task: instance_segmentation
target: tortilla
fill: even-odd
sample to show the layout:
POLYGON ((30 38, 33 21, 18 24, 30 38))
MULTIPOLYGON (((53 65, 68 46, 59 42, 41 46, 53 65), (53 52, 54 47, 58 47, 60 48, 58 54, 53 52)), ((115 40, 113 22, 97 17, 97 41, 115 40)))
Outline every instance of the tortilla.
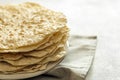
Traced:
POLYGON ((5 74, 24 73, 28 73, 43 70, 45 70, 48 66, 50 62, 55 62, 62 58, 65 54, 66 53, 65 48, 66 43, 68 38, 68 34, 69 30, 67 26, 66 25, 67 21, 65 16, 62 13, 53 11, 46 8, 40 5, 35 3, 28 2, 26 3, 15 5, 0 5, 0 27, 1 25, 0 32, 0 72, 5 74))
POLYGON ((17 60, 23 57, 22 54, 13 54, 3 53, 5 54, 0 54, 0 59, 7 60, 17 60))
MULTIPOLYGON (((42 63, 44 61, 42 61, 45 57, 47 60, 51 60, 51 58, 50 58, 52 55, 53 59, 52 57, 53 60, 56 55, 54 55, 56 52, 56 50, 58 54, 58 49, 54 50, 52 53, 52 49, 50 53, 51 53, 53 54, 49 54, 49 55, 38 58, 29 56, 25 57, 22 57, 21 59, 13 61, 14 60, 10 60, 4 59, 0 61, 4 61, 14 66, 26 66, 39 63, 39 62, 42 63), (51 55, 51 56, 50 56, 50 55, 51 55)), ((49 49, 48 51, 50 51, 49 49)), ((58 46, 58 48, 59 48, 59 47, 58 46)), ((32 54, 32 56, 33 56, 33 55, 32 54)), ((56 58, 57 58, 57 57, 56 56, 56 58)))
POLYGON ((45 43, 47 44, 44 44, 38 47, 36 50, 41 50, 45 48, 50 46, 55 43, 60 42, 61 38, 62 40, 63 35, 65 35, 65 33, 63 34, 59 32, 59 33, 54 34, 48 42, 45 43))
MULTIPOLYGON (((22 71, 20 71, 20 73, 28 73, 29 72, 30 73, 30 72, 36 72, 37 71, 45 70, 49 64, 49 63, 47 63, 43 65, 37 64, 33 66, 30 66, 23 69, 22 69, 22 71)), ((18 73, 19 73, 19 72, 18 73)))
POLYGON ((65 57, 66 50, 65 52, 64 48, 59 48, 55 53, 50 55, 44 59, 42 61, 40 64, 45 64, 49 62, 53 62, 58 60, 62 58, 64 55, 65 57))
POLYGON ((62 13, 53 11, 45 8, 39 5, 39 4, 27 2, 19 5, 5 5, 0 7, 0 26, 2 26, 2 28, 0 28, 0 43, 1 41, 0 48, 0 53, 7 52, 25 52, 33 50, 41 45, 47 37, 63 28, 66 28, 66 22, 67 22, 65 17, 62 13))
MULTIPOLYGON (((2 61, 2 63, 0 60, 0 72, 7 73, 5 74, 10 73, 15 73, 13 72, 18 73, 20 73, 33 72, 46 69, 47 68, 47 64, 48 66, 50 61, 51 62, 56 61, 60 59, 65 55, 65 51, 64 48, 59 48, 55 53, 49 56, 48 56, 44 59, 43 59, 37 63, 32 64, 30 65, 26 65, 26 62, 29 63, 28 59, 24 61, 22 65, 19 65, 22 63, 18 62, 20 63, 17 63, 17 66, 13 65, 12 66, 10 61, 10 64, 2 61)), ((34 61, 34 59, 31 59, 31 61, 34 61)), ((15 65, 15 62, 14 63, 15 65)))
POLYGON ((32 72, 38 71, 46 69, 50 62, 54 62, 59 60, 60 59, 65 56, 66 52, 64 48, 60 48, 53 54, 55 55, 51 55, 42 60, 41 62, 34 65, 31 65, 24 68, 19 72, 17 73, 21 73, 32 72))
POLYGON ((56 51, 56 46, 53 46, 49 47, 43 50, 35 51, 28 53, 22 55, 26 56, 30 56, 40 58, 44 56, 50 54, 48 53, 52 53, 55 49, 56 51), (48 52, 48 50, 49 50, 49 51, 48 52))
POLYGON ((38 58, 46 56, 46 55, 54 53, 59 47, 63 47, 64 46, 64 44, 62 44, 63 46, 59 46, 61 45, 61 43, 57 42, 59 43, 54 43, 54 44, 42 50, 36 50, 29 52, 27 52, 16 54, 11 53, 7 54, 9 53, 0 54, 0 59, 5 60, 18 60, 25 56, 29 56, 38 58))
POLYGON ((43 50, 35 51, 28 53, 22 55, 27 56, 38 57, 39 58, 44 56, 48 57, 46 56, 54 54, 55 51, 60 48, 64 46, 64 44, 58 43, 54 44, 52 46, 48 47, 43 50))
POLYGON ((24 57, 20 59, 15 61, 9 60, 2 60, 14 66, 25 66, 28 65, 26 66, 30 65, 35 64, 43 60, 44 58, 45 57, 41 58, 29 57, 24 57))
POLYGON ((0 62, 0 72, 5 72, 16 71, 21 69, 25 67, 26 66, 21 66, 17 67, 19 66, 16 67, 4 62, 0 62))

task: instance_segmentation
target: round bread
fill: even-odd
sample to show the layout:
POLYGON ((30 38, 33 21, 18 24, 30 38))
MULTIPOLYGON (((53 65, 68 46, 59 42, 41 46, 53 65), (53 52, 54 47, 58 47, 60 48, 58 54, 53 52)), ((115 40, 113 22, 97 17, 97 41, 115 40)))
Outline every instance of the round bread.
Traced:
MULTIPOLYGON (((67 23, 66 18, 62 13, 53 11, 46 8, 38 4, 30 2, 28 2, 24 3, 15 5, 0 5, 0 74, 11 74, 22 73, 33 73, 41 70, 42 71, 49 69, 51 62, 53 65, 54 61, 56 65, 57 64, 62 60, 66 53, 66 43, 68 39, 69 31, 69 30, 66 24, 67 23)), ((51 67, 52 68, 54 65, 51 67)))
POLYGON ((8 74, 9 73, 15 73, 13 72, 18 73, 33 72, 46 69, 47 65, 49 65, 49 62, 53 62, 58 60, 62 58, 66 53, 65 48, 58 48, 60 49, 56 49, 58 50, 54 52, 54 56, 53 54, 49 55, 50 56, 43 59, 39 59, 39 62, 38 59, 36 59, 32 57, 27 57, 30 59, 24 59, 26 58, 19 60, 21 61, 15 61, 15 62, 7 60, 6 62, 0 62, 0 72, 8 74), (34 63, 33 65, 29 65, 27 64, 31 64, 34 63))
POLYGON ((58 31, 62 29, 62 28, 66 28, 66 19, 64 15, 62 13, 53 11, 45 8, 35 3, 33 3, 27 2, 27 3, 16 5, 10 5, 0 6, 0 53, 9 52, 25 52, 33 50, 37 48, 41 45, 46 42, 48 37, 58 31))

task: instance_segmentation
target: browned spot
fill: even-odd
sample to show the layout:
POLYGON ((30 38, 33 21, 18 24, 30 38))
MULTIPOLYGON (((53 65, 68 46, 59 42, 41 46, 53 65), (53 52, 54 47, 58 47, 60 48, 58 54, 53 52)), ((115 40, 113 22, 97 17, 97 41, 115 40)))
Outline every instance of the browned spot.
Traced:
POLYGON ((40 23, 44 22, 44 20, 40 20, 40 23))
POLYGON ((13 43, 15 41, 12 40, 8 40, 9 43, 13 43))
POLYGON ((14 29, 14 31, 17 31, 17 29, 14 29))
POLYGON ((22 30, 21 28, 21 32, 24 32, 23 28, 22 30))
POLYGON ((58 20, 62 22, 66 22, 66 19, 64 18, 59 18, 58 20))
POLYGON ((33 26, 28 26, 28 28, 31 28, 33 26))
POLYGON ((11 33, 9 36, 13 36, 14 34, 11 33))
POLYGON ((30 43, 33 41, 30 40, 26 42, 30 43))
POLYGON ((8 31, 9 31, 9 29, 5 29, 8 31))
POLYGON ((35 28, 33 31, 34 32, 36 32, 35 28))
POLYGON ((25 37, 23 34, 22 37, 25 37))
POLYGON ((12 47, 14 46, 10 45, 8 46, 12 47))
POLYGON ((23 35, 22 31, 21 33, 20 31, 19 35, 23 35))
POLYGON ((12 33, 12 31, 9 31, 9 33, 12 33))
POLYGON ((17 15, 12 15, 12 17, 15 17, 17 15))

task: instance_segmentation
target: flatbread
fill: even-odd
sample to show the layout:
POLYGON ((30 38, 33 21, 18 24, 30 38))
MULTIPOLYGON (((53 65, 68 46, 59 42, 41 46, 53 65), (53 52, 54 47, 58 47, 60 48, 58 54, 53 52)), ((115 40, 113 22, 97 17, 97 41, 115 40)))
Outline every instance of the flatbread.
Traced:
MULTIPOLYGON (((64 48, 59 48, 54 54, 53 56, 53 54, 51 55, 39 62, 38 63, 25 66, 21 65, 23 66, 14 66, 5 62, 0 62, 0 72, 7 74, 21 73, 35 72, 36 71, 43 70, 47 68, 47 64, 48 66, 50 61, 51 62, 56 61, 60 59, 64 56, 66 52, 65 52, 64 48)), ((27 60, 23 61, 28 63, 28 61, 27 60)))
POLYGON ((40 58, 49 54, 50 52, 51 54, 54 50, 59 49, 55 46, 50 46, 52 47, 49 47, 43 50, 35 51, 28 53, 22 55, 27 56, 37 57, 40 58))
POLYGON ((35 64, 43 60, 44 58, 45 57, 40 58, 30 57, 24 57, 20 59, 15 61, 9 60, 2 60, 14 66, 26 66, 30 65, 35 64))
POLYGON ((49 41, 42 45, 37 48, 36 50, 41 50, 45 48, 50 46, 55 43, 60 42, 64 34, 65 36, 65 33, 63 33, 59 32, 59 33, 54 34, 49 41))
POLYGON ((12 54, 5 53, 4 54, 0 54, 0 59, 7 60, 17 60, 23 57, 22 54, 14 54, 10 53, 12 54))
POLYGON ((19 66, 16 67, 4 62, 0 62, 0 72, 5 72, 3 73, 7 72, 16 71, 24 68, 26 66, 21 66, 17 67, 19 66))
POLYGON ((60 48, 65 46, 66 45, 60 43, 56 43, 52 45, 53 46, 48 47, 43 50, 35 51, 28 53, 22 55, 27 56, 38 57, 39 58, 45 56, 47 57, 50 53, 50 55, 54 54, 54 52, 60 48))
POLYGON ((42 61, 40 64, 45 64, 49 62, 53 62, 58 60, 62 58, 64 55, 65 57, 66 52, 64 48, 59 48, 55 53, 50 55, 44 59, 42 61))
MULTIPOLYGON (((47 60, 51 60, 51 58, 48 57, 52 57, 54 58, 52 58, 53 60, 56 55, 54 55, 56 52, 56 50, 58 54, 58 49, 57 49, 53 51, 51 49, 51 52, 49 52, 53 54, 50 54, 49 55, 38 58, 29 56, 25 57, 22 57, 21 59, 13 61, 14 60, 6 60, 8 59, 4 60, 6 59, 0 61, 4 61, 14 66, 26 66, 36 64, 40 62, 41 63, 42 63, 44 58, 48 59, 47 60), (50 56, 50 55, 51 55, 52 56, 50 56)), ((50 51, 49 49, 48 51, 50 51)), ((33 56, 33 55, 32 54, 32 56, 33 56)), ((57 57, 56 56, 56 58, 57 58, 57 57)), ((46 60, 45 60, 45 61, 46 61, 46 60)))
POLYGON ((8 53, 8 52, 12 53, 13 51, 13 53, 20 52, 24 52, 33 51, 31 50, 35 49, 44 44, 48 41, 50 40, 48 39, 52 36, 50 34, 49 36, 47 35, 45 39, 44 39, 40 42, 36 44, 28 46, 20 47, 19 49, 11 50, 6 49, 8 50, 0 49, 0 53, 8 53))
POLYGON ((13 53, 15 54, 12 53, 10 53, 8 54, 9 53, 0 54, 0 59, 7 60, 18 60, 25 56, 28 56, 40 58, 49 54, 50 54, 54 53, 57 49, 64 46, 64 44, 61 44, 59 41, 58 43, 54 43, 54 44, 42 50, 36 50, 29 52, 25 52, 17 54, 13 53), (63 46, 60 46, 61 45, 63 46))
POLYGON ((39 50, 36 51, 36 50, 29 52, 17 54, 9 53, 11 54, 6 53, 2 54, 0 54, 0 59, 5 60, 5 61, 8 60, 18 60, 24 57, 24 56, 35 57, 39 58, 44 57, 44 56, 57 50, 58 49, 57 45, 52 45, 54 46, 47 47, 47 48, 43 50, 42 50, 37 51, 39 50))
POLYGON ((69 30, 67 26, 66 25, 67 21, 66 18, 62 13, 53 11, 46 8, 40 5, 35 3, 28 2, 26 3, 15 5, 0 5, 0 26, 3 28, 0 28, 0 72, 5 74, 24 73, 28 73, 42 70, 46 69, 50 62, 55 62, 60 59, 64 56, 66 52, 65 49, 66 42, 68 38, 69 33, 68 35, 69 30))
POLYGON ((38 64, 31 66, 26 67, 22 69, 23 70, 17 73, 29 73, 39 71, 45 70, 49 64, 50 63, 47 63, 42 65, 38 64))
MULTIPOLYGON (((52 51, 56 51, 58 48, 59 47, 64 47, 64 44, 60 42, 63 42, 63 38, 64 40, 65 38, 64 39, 65 33, 64 36, 58 36, 59 38, 57 40, 53 39, 49 41, 52 41, 52 45, 48 46, 46 46, 43 50, 39 49, 41 50, 37 49, 39 51, 34 50, 34 51, 27 52, 23 52, 18 54, 19 53, 11 53, 7 54, 9 53, 0 54, 0 59, 11 60, 17 60, 25 56, 39 57, 42 57, 50 53, 52 53, 52 51), (56 40, 56 44, 55 42, 56 40), (63 46, 60 46, 61 45, 63 46), (47 48, 46 49, 46 47, 47 47, 47 48)), ((54 38, 55 38, 55 37, 54 36, 54 38)), ((48 41, 48 43, 49 43, 49 42, 48 41)))
POLYGON ((51 55, 42 60, 41 62, 34 65, 31 65, 24 68, 20 71, 17 73, 24 73, 33 72, 37 71, 44 70, 46 69, 50 62, 54 62, 59 60, 60 59, 65 56, 66 52, 64 48, 60 48, 53 54, 55 55, 51 55))
POLYGON ((65 17, 62 13, 53 11, 45 8, 39 5, 39 4, 27 2, 19 5, 8 5, 0 6, 0 26, 2 26, 2 28, 0 28, 0 43, 1 41, 0 48, 0 53, 7 52, 24 52, 33 50, 41 45, 45 39, 46 38, 52 34, 53 34, 58 31, 62 28, 66 28, 66 22, 67 22, 65 17))

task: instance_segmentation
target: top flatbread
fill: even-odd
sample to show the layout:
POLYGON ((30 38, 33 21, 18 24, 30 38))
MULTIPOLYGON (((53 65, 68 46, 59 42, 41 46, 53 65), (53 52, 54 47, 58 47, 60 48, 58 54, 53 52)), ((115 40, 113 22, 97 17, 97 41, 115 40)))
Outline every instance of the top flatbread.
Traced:
POLYGON ((8 5, 0 6, 0 53, 7 52, 23 52, 30 51, 35 49, 41 45, 42 45, 44 40, 46 40, 47 37, 50 37, 51 34, 53 34, 58 31, 62 28, 66 28, 66 20, 65 16, 61 13, 59 12, 55 12, 51 10, 45 8, 35 3, 32 3, 29 2, 25 3, 17 5, 8 5))

